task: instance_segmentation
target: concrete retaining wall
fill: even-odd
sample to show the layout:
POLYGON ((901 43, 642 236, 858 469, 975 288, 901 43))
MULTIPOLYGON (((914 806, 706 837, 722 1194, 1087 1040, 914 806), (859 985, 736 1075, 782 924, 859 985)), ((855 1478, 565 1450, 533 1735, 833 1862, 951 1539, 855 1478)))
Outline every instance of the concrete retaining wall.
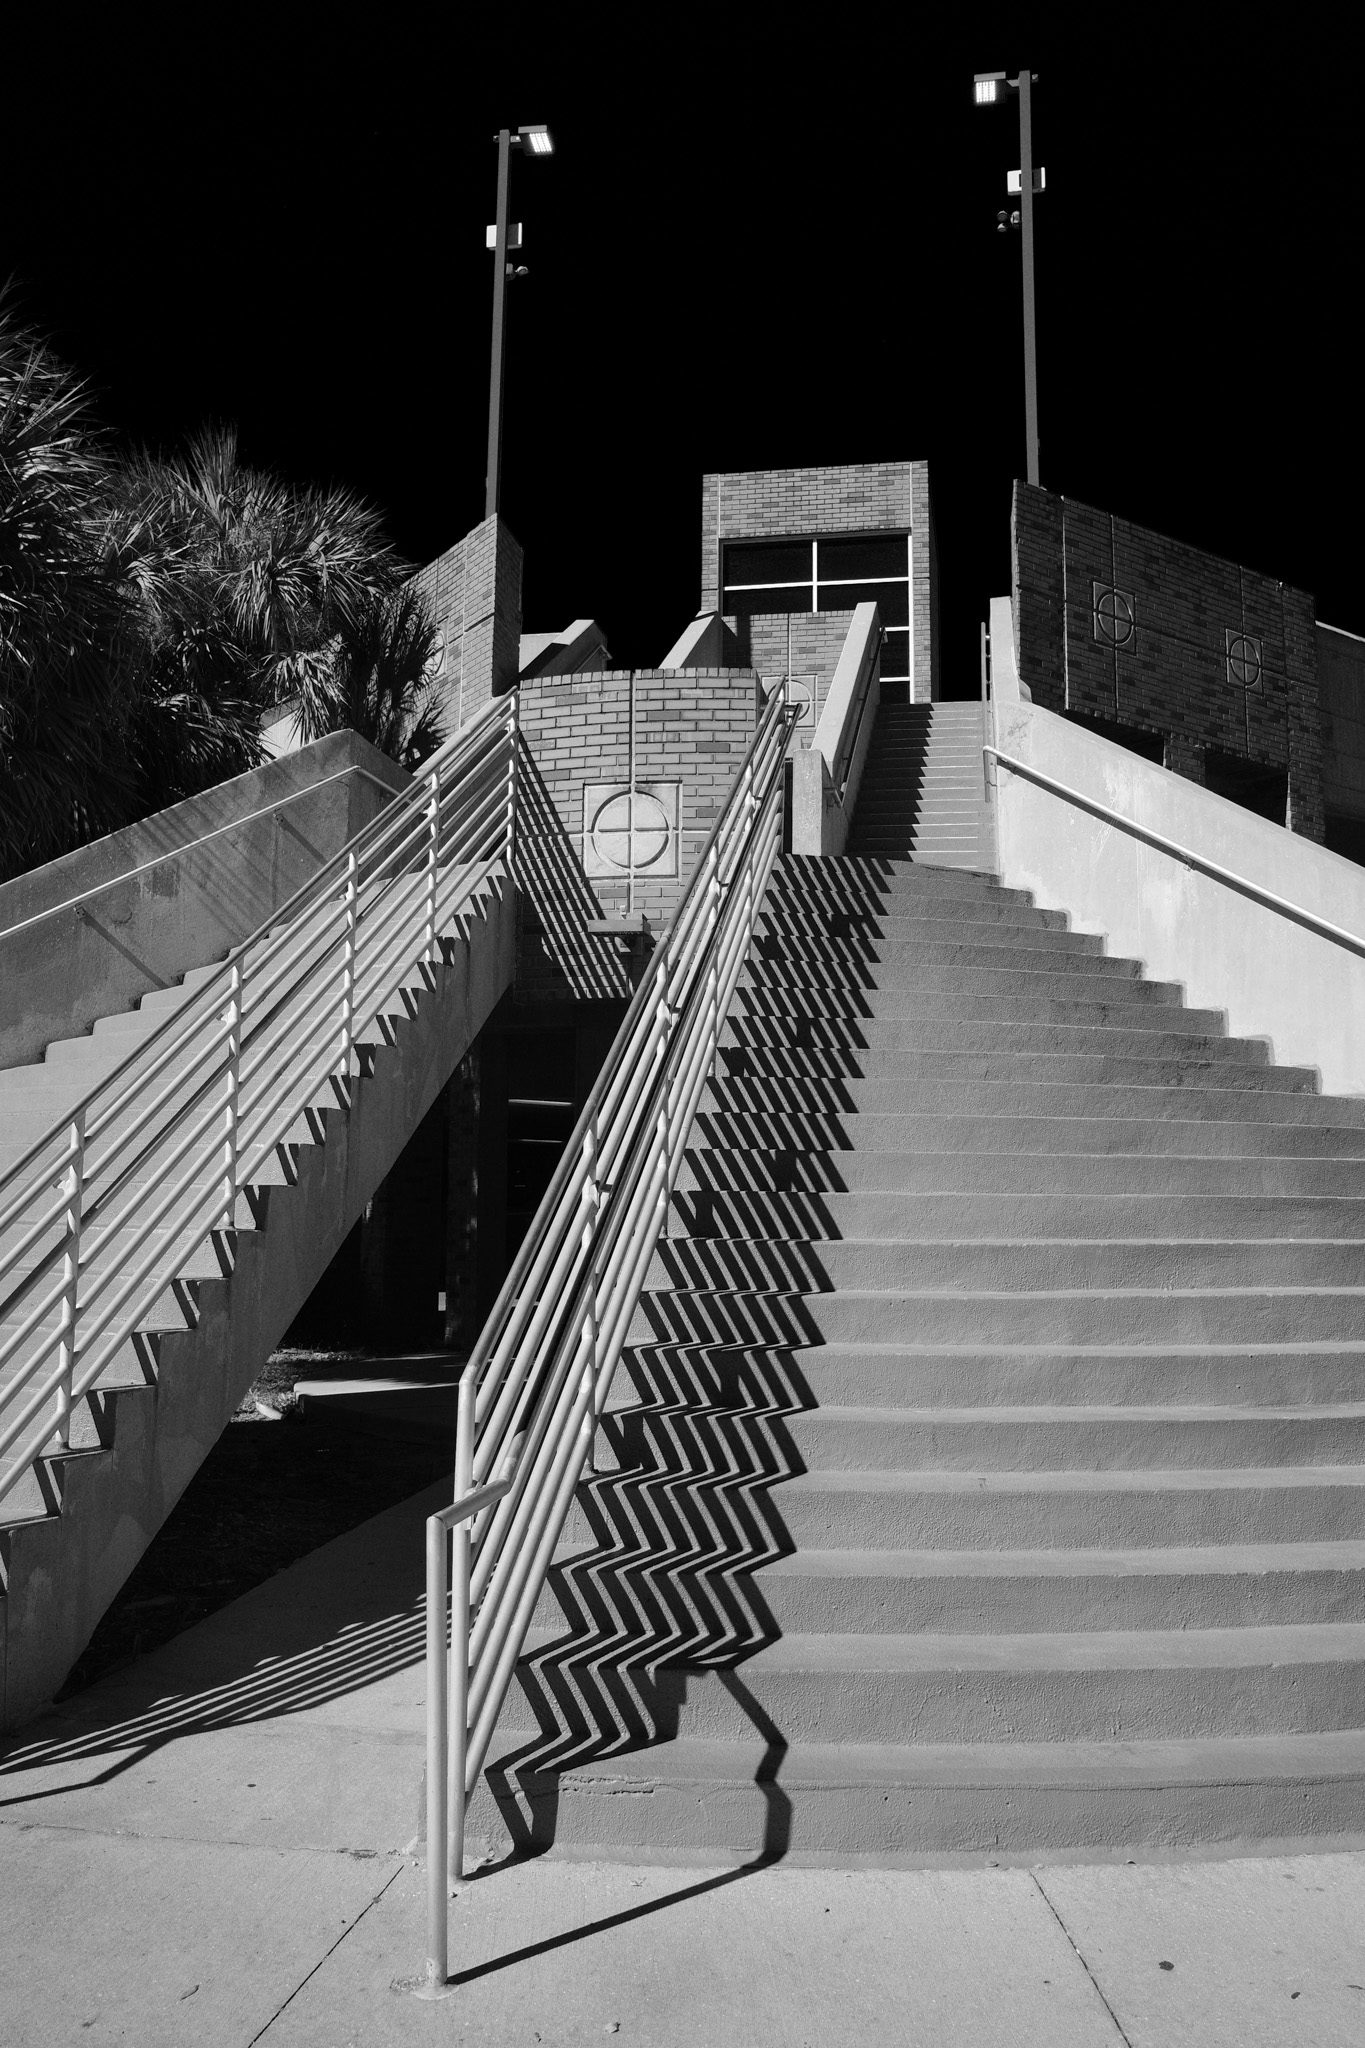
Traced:
MULTIPOLYGON (((1114 955, 1139 958, 1151 977, 1181 983, 1187 1004, 1223 1010, 1232 1034, 1270 1038, 1275 1061, 1317 1068, 1326 1093, 1365 1094, 1365 960, 1002 768, 996 782, 1001 880, 1033 892, 1039 905, 1068 911, 1077 930, 1102 933, 1114 955)), ((1008 691, 1003 634, 992 670, 997 686, 994 724, 1000 750, 1297 906, 1365 939, 1365 870, 1111 743, 1008 691)))
POLYGON ((353 731, 333 734, 0 886, 0 1067, 39 1060, 52 1040, 87 1032, 97 1018, 129 1009, 148 991, 174 983, 189 967, 209 964, 256 928, 409 783, 409 775, 353 731), (287 797, 294 801, 216 838, 203 848, 165 860, 126 883, 116 878, 287 797), (105 882, 112 883, 90 902, 17 932, 12 928, 105 882))

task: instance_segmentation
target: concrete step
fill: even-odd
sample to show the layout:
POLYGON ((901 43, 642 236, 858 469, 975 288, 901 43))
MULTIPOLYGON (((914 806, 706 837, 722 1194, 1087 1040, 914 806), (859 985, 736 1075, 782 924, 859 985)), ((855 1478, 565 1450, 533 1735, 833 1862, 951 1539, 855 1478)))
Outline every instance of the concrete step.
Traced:
POLYGON ((662 1474, 669 1481, 711 1477, 715 1443, 723 1437, 738 1463, 750 1455, 768 1472, 811 1470, 1102 1471, 1331 1466, 1365 1463, 1365 1400, 1331 1406, 1121 1405, 1117 1403, 966 1407, 852 1406, 830 1402, 769 1417, 746 1406, 726 1407, 677 1402, 623 1410, 605 1425, 624 1470, 662 1474))
MULTIPOLYGON (((947 1551, 804 1549, 734 1570, 736 1605, 763 1617, 782 1634, 938 1634, 966 1636, 1146 1629, 1173 1630, 1365 1622, 1365 1543, 1329 1542, 1123 1550, 947 1551)), ((562 1544, 535 1619, 548 1640, 592 1600, 591 1587, 604 1565, 602 1545, 562 1544)), ((623 1588, 668 1579, 669 1563, 662 1557, 617 1565, 623 1588)), ((690 1567, 684 1558, 678 1565, 679 1584, 685 1584, 690 1567)))
POLYGON ((1316 1070, 1269 1065, 1265 1060, 1214 1059, 1193 1048, 1121 1050, 1091 1041, 1089 1047, 1051 1050, 1013 1046, 998 1050, 916 1046, 890 1049, 720 1046, 717 1057, 717 1080, 723 1083, 792 1083, 821 1097, 832 1084, 840 1097, 852 1085, 858 1102, 884 1103, 890 1090, 913 1100, 916 1082, 965 1079, 987 1082, 1053 1085, 1060 1083, 1180 1089, 1210 1085, 1219 1090, 1317 1096, 1316 1070))
POLYGON ((1012 944, 993 927, 991 938, 950 935, 915 941, 879 941, 855 948, 831 941, 815 949, 756 942, 748 958, 751 972, 758 962, 777 979, 794 978, 804 983, 814 975, 852 985, 883 986, 889 973, 899 985, 914 986, 914 975, 925 970, 987 970, 993 975, 1014 973, 1063 979, 1071 976, 1138 981, 1142 963, 1105 954, 1095 945, 1057 943, 1084 938, 1078 934, 1038 934, 1035 944, 1012 944))
POLYGON ((815 1405, 856 1403, 883 1408, 933 1409, 1085 1405, 1295 1407, 1306 1404, 1354 1406, 1365 1400, 1365 1344, 1358 1340, 1237 1344, 1208 1340, 1147 1345, 1117 1341, 1089 1345, 1002 1343, 992 1346, 969 1337, 955 1346, 902 1340, 759 1344, 740 1341, 637 1341, 619 1366, 616 1387, 621 1402, 687 1403, 783 1414, 815 1405))
POLYGON ((823 997, 847 1013, 892 1014, 907 997, 953 996, 960 1003, 1005 996, 1023 1002, 1060 1000, 1080 1003, 1173 1004, 1179 1001, 1168 985, 1147 983, 1127 974, 1127 965, 1097 956, 1074 956, 1038 969, 1027 965, 1032 956, 1024 954, 1011 959, 1007 967, 985 961, 918 961, 912 965, 877 963, 858 972, 841 971, 816 959, 803 975, 794 959, 749 961, 741 971, 740 986, 779 996, 798 994, 803 1002, 816 1003, 823 997))
POLYGON ((736 1013, 721 1027, 721 1049, 839 1057, 864 1063, 868 1056, 885 1059, 902 1053, 1088 1054, 1155 1059, 1180 1059, 1268 1067, 1268 1041, 1229 1038, 1192 1030, 1162 1029, 1168 1021, 1158 1013, 1133 1011, 1134 1021, 1123 1025, 966 1017, 940 1019, 804 1017, 791 1012, 736 1013))
POLYGON ((471 1835, 512 1826, 515 1838, 571 1854, 631 1855, 667 1842, 679 1853, 736 1861, 771 1854, 834 1859, 868 1855, 891 1861, 943 1854, 1030 1854, 1042 1850, 1178 1847, 1365 1831, 1365 1733, 1354 1729, 1329 1734, 1141 1742, 870 1745, 792 1743, 764 1732, 734 1744, 664 1739, 626 1753, 575 1755, 570 1767, 537 1769, 518 1732, 500 1741, 470 1815, 471 1835), (500 1813, 490 1783, 505 1800, 500 1813))
POLYGON ((963 995, 953 991, 893 990, 804 989, 795 983, 756 985, 741 978, 728 1014, 728 1019, 816 1020, 824 1027, 856 1037, 873 1025, 926 1022, 968 1025, 1004 1022, 1221 1034, 1226 1026, 1223 1012, 1183 1008, 1173 985, 1147 982, 1127 983, 1104 991, 1101 1000, 1092 999, 1070 987, 1061 996, 1033 993, 1012 976, 1007 987, 988 994, 979 989, 963 995))
MULTIPOLYGON (((794 1213, 839 1221, 844 1212, 825 1206, 826 1197, 931 1196, 938 1202, 966 1196, 1011 1198, 1014 1213, 1024 1219, 1032 1212, 1028 1204, 1084 1197, 1108 1203, 1126 1198, 1187 1202, 1180 1235, 1199 1235, 1189 1224, 1189 1217, 1222 1200, 1229 1219, 1262 1201, 1309 1204, 1342 1204, 1342 1216, 1365 1194, 1365 1176, 1358 1160, 1349 1158, 1192 1156, 1176 1154, 878 1151, 719 1150, 695 1146, 687 1152, 678 1186, 681 1196, 703 1191, 741 1196, 775 1194, 814 1199, 814 1206, 794 1213)), ((824 1227, 793 1234, 824 1236, 849 1234, 842 1228, 824 1227)), ((1256 1233, 1228 1222, 1216 1235, 1241 1236, 1256 1233)), ((1332 1228, 1326 1236, 1351 1236, 1349 1228, 1332 1228)), ((1016 1234, 1029 1234, 1023 1220, 1016 1234)))
POLYGON ((1086 1548, 1101 1529, 1109 1547, 1151 1549, 1248 1543, 1353 1541, 1365 1539, 1365 1464, 1340 1467, 1152 1469, 1095 1472, 865 1471, 813 1470, 784 1481, 773 1505, 792 1547, 949 1549, 1086 1548))
MULTIPOLYGON (((870 1115, 1049 1117, 1236 1122, 1365 1129, 1365 1098, 1322 1097, 1302 1087, 1230 1086, 1231 1071, 1213 1066, 1177 1080, 1112 1082, 993 1073, 988 1056, 964 1055, 956 1074, 922 1078, 820 1080, 815 1077, 717 1078, 707 1084, 701 1107, 719 1114, 770 1113, 870 1115)), ((1293 1070, 1248 1068, 1245 1074, 1281 1078, 1293 1070)))
MULTIPOLYGON (((1365 1624, 1339 1623, 1250 1628, 962 1635, 876 1633, 784 1636, 746 1656, 734 1671, 742 1690, 716 1670, 666 1662, 653 1666, 650 1705, 660 1731, 687 1740, 739 1742, 756 1724, 780 1729, 786 1742, 875 1743, 1133 1741, 1333 1732, 1351 1727, 1365 1670, 1365 1624)), ((572 1635, 538 1643, 522 1673, 524 1726, 534 1730, 538 1664, 572 1648, 572 1635)), ((599 1680, 587 1675, 585 1719, 597 1704, 599 1680)))
POLYGON ((1328 1241, 1289 1239, 1232 1240, 898 1239, 832 1239, 805 1242, 783 1239, 674 1237, 659 1243, 647 1270, 647 1287, 787 1289, 803 1295, 852 1291, 1006 1293, 1036 1294, 1074 1291, 1229 1290, 1241 1287, 1319 1289, 1359 1294, 1365 1304, 1365 1261, 1359 1240, 1328 1241))
POLYGON ((1070 1241, 1110 1239, 1195 1242, 1211 1239, 1240 1244, 1267 1238, 1304 1242, 1365 1240, 1365 1181, 1360 1194, 1307 1198, 1226 1195, 1192 1192, 1111 1193, 1091 1185, 1082 1192, 898 1192, 883 1189, 819 1194, 678 1190, 673 1203, 670 1237, 740 1239, 956 1241, 1034 1238, 1070 1241))
POLYGON ((860 967, 920 958, 927 964, 940 964, 944 956, 955 960, 963 950, 992 949, 991 964, 1007 965, 1016 953, 1033 958, 1081 955, 1098 959, 1106 958, 1103 940, 1096 936, 1052 927, 1046 928, 1001 920, 968 921, 942 918, 879 920, 882 929, 795 933, 771 927, 760 917, 750 955, 750 959, 812 959, 860 967))
POLYGON ((630 1327, 629 1342, 669 1341, 776 1345, 904 1343, 909 1338, 926 1345, 1105 1345, 1120 1336, 1128 1343, 1148 1345, 1244 1345, 1365 1342, 1365 1288, 1235 1286, 1224 1288, 1075 1289, 1028 1292, 853 1290, 819 1292, 671 1287, 643 1294, 630 1327))
MULTIPOLYGON (((1179 1115, 1070 1113, 954 1112, 942 1103, 939 1083, 938 1107, 916 1112, 813 1110, 747 1110, 702 1106, 693 1123, 689 1144, 696 1149, 787 1149, 823 1152, 846 1150, 938 1153, 956 1146, 961 1153, 1135 1155, 1365 1159, 1365 1133, 1360 1126, 1326 1121, 1262 1121, 1243 1112, 1259 1098, 1231 1090, 1228 1105, 1205 1116, 1192 1092, 1182 1095, 1179 1115)), ((1276 1104, 1323 1101, 1335 1108, 1336 1098, 1279 1097, 1276 1104)))

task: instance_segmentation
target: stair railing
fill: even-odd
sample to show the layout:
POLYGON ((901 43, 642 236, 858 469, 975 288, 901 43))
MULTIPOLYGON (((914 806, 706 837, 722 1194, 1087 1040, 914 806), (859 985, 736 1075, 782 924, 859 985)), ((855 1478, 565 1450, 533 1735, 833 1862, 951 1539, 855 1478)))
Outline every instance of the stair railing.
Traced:
POLYGON ((0 1499, 43 1460, 69 1448, 71 1409, 130 1348, 148 1379, 155 1377, 155 1326, 173 1302, 172 1326, 196 1320, 185 1274, 199 1260, 226 1274, 235 1262, 237 1217, 267 1169, 290 1173, 289 1138, 305 1118, 316 1127, 329 1101, 347 1109, 376 1040, 392 1041, 395 1018, 411 1013, 419 987, 433 985, 446 934, 482 912, 481 892, 511 875, 517 794, 517 701, 515 693, 492 702, 423 764, 417 778, 68 1109, 0 1178, 0 1499))
POLYGON ((453 1505, 427 1521, 428 1737, 426 1791, 428 1934, 424 1995, 440 1996, 447 1982, 447 1888, 462 1877, 466 1800, 475 1786, 579 1479, 591 1461, 594 1438, 667 1215, 700 1097, 714 1071, 722 1023, 752 941, 757 910, 782 838, 783 767, 794 718, 785 687, 769 699, 748 753, 698 860, 677 913, 659 944, 461 1379, 453 1505), (449 1650, 443 1621, 450 1600, 449 1650))

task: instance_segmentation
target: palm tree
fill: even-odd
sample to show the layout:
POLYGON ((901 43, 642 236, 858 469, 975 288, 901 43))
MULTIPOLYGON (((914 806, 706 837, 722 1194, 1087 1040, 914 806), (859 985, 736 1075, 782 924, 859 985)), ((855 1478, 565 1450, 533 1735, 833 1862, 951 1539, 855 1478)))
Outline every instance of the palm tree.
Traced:
POLYGON ((262 724, 281 703, 296 702, 306 740, 349 724, 407 766, 424 759, 441 739, 427 679, 437 638, 422 597, 403 583, 408 571, 384 537, 376 512, 345 488, 301 489, 241 462, 234 428, 205 428, 181 456, 111 455, 90 422, 85 387, 14 316, 0 292, 0 876, 16 872, 259 763, 262 724))
POLYGON ((89 524, 89 509, 105 478, 105 457, 89 418, 86 388, 17 320, 6 288, 0 291, 0 875, 14 873, 120 821, 134 791, 127 725, 111 685, 109 656, 123 608, 89 524))

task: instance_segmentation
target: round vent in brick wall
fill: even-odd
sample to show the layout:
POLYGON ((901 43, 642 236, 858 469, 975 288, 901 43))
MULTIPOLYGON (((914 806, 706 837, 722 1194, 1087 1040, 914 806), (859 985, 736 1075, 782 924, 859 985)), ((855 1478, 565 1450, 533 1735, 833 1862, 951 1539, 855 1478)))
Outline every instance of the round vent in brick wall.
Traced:
POLYGON ((631 863, 631 806, 634 805, 634 833, 633 864, 636 871, 648 870, 661 861, 668 852, 670 835, 669 819, 661 803, 649 792, 637 791, 632 795, 625 791, 611 796, 596 813, 591 828, 592 845, 601 860, 609 866, 627 871, 631 863))
POLYGON ((1135 631, 1134 600, 1130 594, 1115 587, 1095 585, 1093 593, 1095 636, 1112 647, 1121 647, 1131 643, 1135 631))
POLYGON ((1234 631, 1227 631, 1227 664, 1229 681, 1245 689, 1255 689, 1260 686, 1262 675, 1262 644, 1259 638, 1234 631))

